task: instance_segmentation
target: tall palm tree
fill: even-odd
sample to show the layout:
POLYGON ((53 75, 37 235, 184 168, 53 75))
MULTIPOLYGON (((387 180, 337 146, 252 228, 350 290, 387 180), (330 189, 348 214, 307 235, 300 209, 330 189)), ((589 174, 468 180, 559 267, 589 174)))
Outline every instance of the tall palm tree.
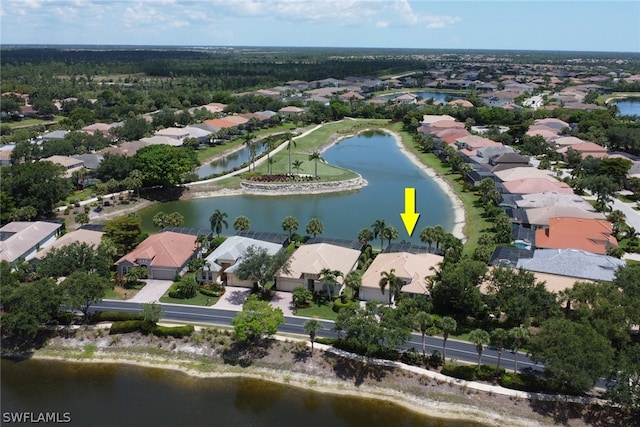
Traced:
POLYGON ((221 212, 218 208, 212 214, 209 219, 212 231, 216 232, 218 238, 224 225, 224 228, 228 228, 228 223, 226 219, 229 215, 225 212, 221 212))
POLYGON ((438 225, 434 227, 434 240, 436 245, 436 249, 440 248, 439 247, 440 241, 441 243, 444 238, 446 234, 446 232, 442 226, 438 225))
POLYGON ((518 369, 517 365, 518 351, 521 345, 529 338, 530 334, 528 329, 522 326, 518 326, 513 328, 509 330, 509 335, 513 341, 512 342, 512 348, 515 352, 514 357, 514 372, 517 373, 518 369))
POLYGON ((283 219, 282 226, 283 230, 288 232, 289 234, 289 240, 291 240, 292 236, 292 232, 296 231, 298 229, 299 225, 298 221, 295 217, 291 216, 288 216, 283 219))
POLYGON ((392 240, 394 240, 399 238, 399 233, 397 229, 392 225, 388 225, 382 230, 381 235, 384 239, 388 240, 388 244, 390 245, 392 240))
POLYGON ((496 370, 496 375, 498 377, 500 369, 501 357, 503 351, 505 347, 505 343, 508 337, 508 331, 502 328, 495 328, 491 333, 491 340, 496 349, 498 353, 497 365, 496 370))
POLYGON ((392 297, 399 294, 401 288, 404 284, 401 278, 395 275, 395 269, 392 268, 389 272, 381 271, 381 278, 379 282, 379 286, 383 295, 386 287, 388 287, 389 293, 389 307, 392 303, 392 297))
POLYGON ((292 172, 292 171, 291 150, 292 146, 298 146, 293 138, 293 134, 291 132, 287 132, 285 135, 286 140, 288 140, 287 149, 288 147, 289 167, 289 174, 293 173, 292 172))
POLYGON ((322 234, 324 230, 322 222, 317 218, 312 218, 307 224, 305 230, 307 234, 311 234, 315 238, 317 234, 322 234))
POLYGON ((433 325, 433 317, 429 313, 422 311, 415 313, 413 321, 415 325, 420 331, 422 335, 422 348, 423 358, 425 355, 425 336, 428 329, 430 327, 433 325))
POLYGON ((441 318, 439 325, 443 335, 443 339, 442 356, 443 366, 446 362, 446 345, 449 334, 455 332, 457 328, 457 324, 456 320, 450 317, 446 316, 441 318))
POLYGON ((432 242, 435 240, 436 234, 434 227, 426 227, 421 230, 420 236, 420 240, 424 243, 427 243, 429 246, 429 250, 430 252, 432 242))
POLYGON ((315 319, 308 319, 303 325, 304 331, 309 334, 311 345, 311 352, 313 356, 314 345, 314 341, 316 336, 317 331, 324 329, 321 323, 315 319))
POLYGON ((208 242, 207 236, 203 234, 199 234, 196 239, 196 246, 199 248, 205 248, 206 250, 205 246, 208 242))
POLYGON ((261 140, 262 145, 265 149, 267 152, 267 174, 271 174, 271 170, 272 160, 270 156, 271 149, 272 151, 274 147, 274 141, 272 137, 268 136, 261 140))
POLYGON ((361 229, 358 235, 358 240, 364 244, 366 246, 368 242, 372 240, 374 238, 373 233, 372 231, 367 228, 362 228, 364 229, 361 229))
POLYGON ((249 218, 243 215, 237 217, 234 221, 233 226, 236 231, 245 231, 249 229, 250 227, 250 222, 249 218))
POLYGON ((469 335, 469 339, 476 347, 478 354, 478 368, 480 367, 482 354, 483 354, 484 346, 490 342, 490 336, 488 332, 481 329, 476 329, 471 331, 469 335))
POLYGON ((296 169, 298 174, 299 174, 301 166, 302 166, 303 162, 300 160, 294 160, 292 164, 293 169, 296 169))
POLYGON ((250 154, 249 155, 249 171, 251 170, 251 166, 253 159, 254 156, 257 151, 256 145, 253 140, 254 136, 250 133, 248 133, 244 135, 243 139, 244 143, 249 149, 250 154))
POLYGON ((317 170, 318 164, 318 160, 321 160, 322 158, 319 151, 314 151, 313 153, 309 155, 309 161, 315 161, 315 167, 314 176, 317 177, 318 175, 317 170))
POLYGON ((382 232, 386 226, 385 221, 384 219, 378 219, 370 226, 372 227, 374 239, 378 237, 380 234, 381 238, 381 246, 380 250, 382 251, 382 250, 384 239, 382 236, 382 232))

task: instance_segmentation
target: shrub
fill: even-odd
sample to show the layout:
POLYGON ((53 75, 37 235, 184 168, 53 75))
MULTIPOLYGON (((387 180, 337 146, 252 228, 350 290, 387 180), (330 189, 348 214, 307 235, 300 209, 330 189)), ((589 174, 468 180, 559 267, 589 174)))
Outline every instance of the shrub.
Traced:
POLYGON ((215 290, 202 287, 198 291, 203 295, 210 297, 220 297, 224 292, 224 290, 215 290))
MULTIPOLYGON (((481 365, 480 367, 473 365, 445 365, 442 369, 441 373, 445 375, 460 379, 471 381, 481 380, 482 381, 492 381, 496 375, 496 368, 488 365, 481 365)), ((505 371, 501 368, 500 373, 505 371)))
POLYGON ((337 297, 334 301, 334 303, 332 309, 335 312, 339 312, 340 310, 344 308, 348 308, 356 306, 358 302, 354 300, 349 300, 343 301, 343 298, 339 297, 337 297))
POLYGON ((142 330, 142 323, 145 321, 139 320, 128 320, 124 321, 118 321, 113 323, 108 334, 112 335, 135 332, 142 330))
POLYGON ((320 337, 316 337, 315 340, 315 342, 326 345, 332 345, 338 340, 335 338, 330 338, 320 337))
POLYGON ((298 308, 302 308, 311 306, 313 299, 313 293, 308 289, 304 287, 300 286, 295 288, 292 293, 292 299, 297 309, 298 308))
POLYGON ((400 358, 401 362, 411 365, 416 366, 424 366, 425 358, 421 353, 417 352, 413 347, 407 351, 402 353, 400 358))
POLYGON ((142 314, 138 313, 131 313, 111 311, 105 311, 103 312, 95 312, 90 318, 91 322, 95 323, 105 321, 115 321, 138 320, 143 320, 142 314))
POLYGON ((161 337, 167 337, 182 338, 191 335, 194 331, 194 325, 183 325, 185 326, 168 327, 160 326, 156 326, 152 329, 151 334, 161 337))
POLYGON ((74 313, 69 311, 59 311, 56 316, 56 319, 59 324, 64 325, 69 325, 74 321, 75 317, 74 313))

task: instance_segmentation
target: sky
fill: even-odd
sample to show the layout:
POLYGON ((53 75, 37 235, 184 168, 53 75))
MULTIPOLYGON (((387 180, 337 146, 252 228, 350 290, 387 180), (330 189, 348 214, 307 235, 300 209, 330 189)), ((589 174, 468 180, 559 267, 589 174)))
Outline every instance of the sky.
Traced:
POLYGON ((48 0, 1 0, 0 5, 0 44, 66 44, 196 46, 263 46, 458 49, 490 49, 640 52, 640 1, 575 0, 563 1, 546 0, 446 1, 418 0, 48 0))

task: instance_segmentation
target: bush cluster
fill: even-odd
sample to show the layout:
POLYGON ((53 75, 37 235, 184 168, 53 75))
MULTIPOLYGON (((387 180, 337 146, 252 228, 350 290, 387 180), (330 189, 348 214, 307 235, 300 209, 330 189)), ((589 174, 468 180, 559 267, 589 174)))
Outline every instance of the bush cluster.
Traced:
POLYGON ((334 301, 334 303, 332 309, 334 312, 338 312, 341 310, 345 308, 357 307, 359 303, 358 302, 358 301, 346 299, 347 298, 337 297, 334 301))
MULTIPOLYGON (((483 365, 479 367, 474 365, 446 365, 442 367, 441 374, 469 381, 474 381, 478 380, 485 381, 492 381, 496 376, 496 370, 495 366, 483 365)), ((506 371, 501 367, 499 373, 501 374, 506 371)))
POLYGON ((146 335, 151 333, 152 334, 161 337, 167 337, 182 338, 186 336, 190 336, 194 331, 193 325, 188 325, 172 327, 158 326, 151 322, 143 320, 127 320, 113 323, 110 329, 110 335, 123 334, 123 333, 140 332, 146 335))

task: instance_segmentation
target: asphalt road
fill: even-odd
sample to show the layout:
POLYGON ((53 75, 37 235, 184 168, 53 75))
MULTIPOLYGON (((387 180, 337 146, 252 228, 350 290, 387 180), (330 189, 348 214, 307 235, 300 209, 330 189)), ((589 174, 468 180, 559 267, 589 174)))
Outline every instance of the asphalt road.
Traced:
MULTIPOLYGON (((163 308, 162 320, 172 322, 231 326, 231 319, 237 315, 237 311, 217 309, 213 308, 170 304, 162 304, 163 308)), ((470 343, 452 339, 448 339, 446 349, 447 358, 470 363, 477 363, 478 354, 474 345, 470 343)), ((141 312, 141 304, 133 302, 113 301, 101 301, 91 307, 91 312, 98 311, 110 311, 141 312)), ((285 323, 278 328, 281 333, 307 336, 303 329, 303 325, 308 318, 285 316, 285 323)), ((543 371, 544 365, 533 363, 525 353, 517 353, 518 371, 543 371)), ((318 337, 337 338, 337 333, 332 330, 334 322, 326 320, 318 320, 325 328, 317 332, 318 337)), ((504 350, 501 357, 501 367, 512 371, 515 367, 515 353, 504 350)), ((434 350, 442 351, 442 337, 428 336, 426 340, 426 352, 430 353, 434 350)), ((482 363, 497 365, 498 355, 496 350, 490 347, 485 347, 482 358, 482 363)), ((421 353, 422 347, 422 339, 420 334, 413 333, 411 339, 401 347, 406 350, 412 347, 421 353)))

